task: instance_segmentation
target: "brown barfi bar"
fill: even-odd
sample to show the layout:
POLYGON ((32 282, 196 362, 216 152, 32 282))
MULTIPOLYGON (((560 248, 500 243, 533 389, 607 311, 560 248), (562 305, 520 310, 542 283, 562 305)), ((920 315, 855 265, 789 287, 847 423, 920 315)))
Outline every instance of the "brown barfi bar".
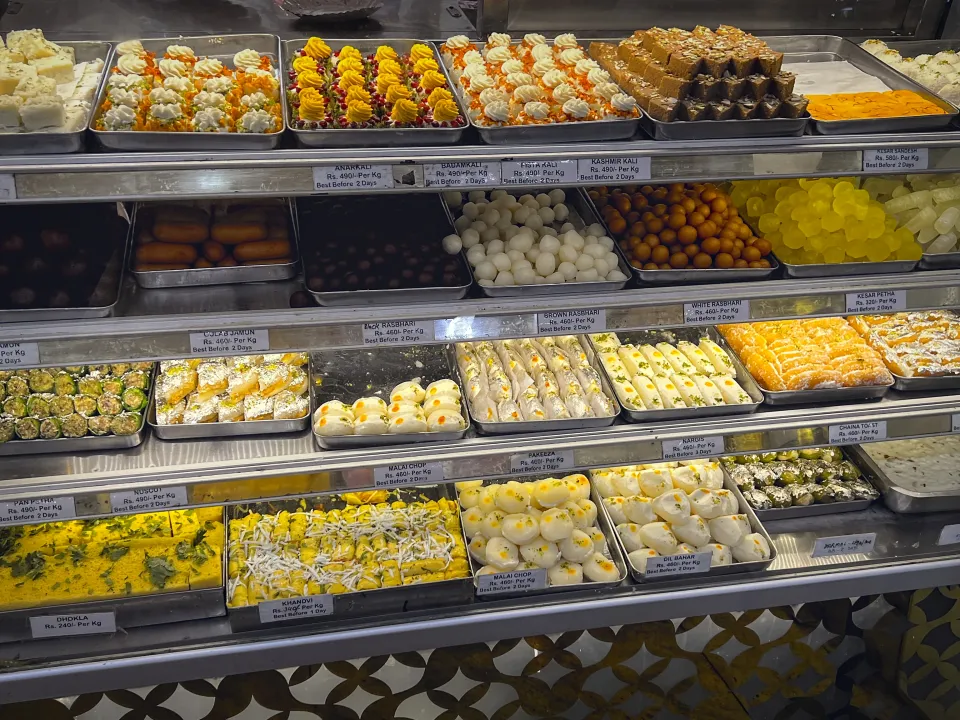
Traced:
POLYGON ((745 78, 740 78, 729 74, 720 79, 719 85, 721 98, 728 99, 734 102, 741 98, 746 90, 747 83, 745 78))
POLYGON ((772 80, 767 76, 759 74, 754 74, 746 78, 747 86, 753 98, 759 101, 767 94, 772 86, 772 80))
POLYGON ((714 120, 724 120, 731 119, 734 114, 734 104, 727 100, 721 100, 717 101, 712 101, 707 104, 709 116, 714 120))
POLYGON ((680 104, 678 116, 680 120, 687 121, 709 120, 707 104, 702 101, 691 98, 688 98, 680 102, 680 104))
POLYGON ((774 51, 769 48, 759 54, 758 61, 760 65, 761 72, 771 77, 780 73, 783 60, 783 53, 774 51))
POLYGON ((656 120, 663 122, 668 122, 675 119, 679 105, 678 101, 672 98, 668 98, 655 94, 650 99, 648 106, 645 111, 651 117, 656 120))
POLYGON ((691 95, 695 98, 706 102, 719 97, 720 91, 720 80, 709 75, 701 74, 695 77, 694 83, 691 89, 691 95))
POLYGON ((773 86, 772 92, 781 100, 785 100, 793 94, 796 78, 795 74, 788 72, 781 72, 772 78, 773 86))
POLYGON ((688 96, 693 85, 693 80, 681 78, 675 75, 669 74, 663 76, 660 83, 657 87, 659 93, 664 96, 668 97, 672 97, 678 100, 682 100, 688 96))

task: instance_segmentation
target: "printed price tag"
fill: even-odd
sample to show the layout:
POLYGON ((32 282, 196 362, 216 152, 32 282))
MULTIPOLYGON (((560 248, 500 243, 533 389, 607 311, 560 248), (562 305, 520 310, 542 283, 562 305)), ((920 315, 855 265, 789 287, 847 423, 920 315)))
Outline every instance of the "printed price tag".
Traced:
POLYGON ((943 527, 939 536, 937 543, 938 546, 960 543, 960 524, 951 524, 943 527))
POLYGON ((906 290, 888 290, 886 291, 875 291, 846 294, 846 312, 851 313, 889 313, 901 311, 906 309, 906 290))
POLYGON ((578 173, 577 160, 565 160, 545 161, 506 161, 501 163, 502 185, 552 185, 575 184, 578 179, 578 173))
POLYGON ((209 331, 197 333, 190 333, 191 355, 231 355, 261 353, 269 350, 269 331, 265 329, 251 329, 247 330, 231 330, 209 331))
POLYGON ((705 437, 687 437, 662 441, 662 460, 668 461, 707 457, 723 454, 724 450, 724 441, 722 436, 709 436, 705 437))
POLYGON ((723 323, 750 321, 750 303, 746 300, 719 300, 717 301, 709 301, 689 303, 684 303, 684 323, 688 325, 709 325, 723 323))
POLYGON ((811 557, 824 557, 853 554, 869 554, 873 552, 876 539, 876 533, 866 533, 862 534, 817 538, 811 557))
POLYGON ((324 594, 264 602, 257 604, 260 623, 272 623, 287 620, 330 615, 334 613, 334 601, 332 595, 324 594))
POLYGON ((54 637, 100 634, 107 634, 116 632, 115 614, 111 612, 81 614, 36 616, 29 618, 32 637, 36 639, 54 637))
POLYGON ((644 577, 653 577, 671 575, 680 575, 704 573, 711 568, 712 552, 687 554, 649 558, 645 567, 644 577))
POLYGON ((0 174, 0 200, 13 200, 17 199, 17 193, 15 179, 14 175, 10 174, 0 174))
POLYGON ((314 189, 318 191, 325 190, 347 190, 360 189, 364 190, 383 189, 393 189, 394 183, 391 165, 337 165, 333 166, 313 167, 314 189))
POLYGON ((385 322, 364 323, 362 327, 362 337, 364 346, 414 344, 435 341, 434 321, 383 321, 385 322))
POLYGON ((589 309, 583 310, 545 312, 537 314, 537 322, 538 334, 545 335, 591 333, 600 332, 606 330, 606 322, 605 309, 589 309))
POLYGON ((167 488, 157 487, 110 493, 111 508, 114 513, 137 513, 184 506, 188 503, 186 486, 176 486, 167 488))
POLYGON ((951 417, 951 432, 955 433, 960 432, 960 414, 953 414, 951 417))
POLYGON ((563 450, 561 451, 548 451, 517 453, 511 456, 511 473, 552 473, 574 467, 574 450, 563 450))
POLYGON ((864 172, 873 171, 878 172, 901 171, 924 170, 928 169, 928 148, 906 148, 888 147, 863 151, 863 161, 862 168, 864 172))
POLYGON ((630 158, 626 157, 599 157, 582 159, 577 160, 579 181, 593 183, 632 183, 651 179, 651 159, 647 157, 630 158))
POLYGON ((887 426, 886 421, 853 423, 829 426, 829 444, 834 445, 855 444, 883 440, 887 439, 887 426))
POLYGON ((40 364, 38 343, 21 342, 19 343, 0 343, 0 369, 25 366, 34 366, 40 364))
POLYGON ((374 485, 378 488, 384 487, 389 488, 409 485, 432 484, 442 483, 444 479, 443 468, 441 463, 414 462, 384 466, 374 467, 374 485))
POLYGON ((547 585, 546 569, 541 568, 534 570, 525 570, 477 576, 477 595, 489 595, 520 592, 545 589, 547 585))
POLYGON ((66 496, 64 497, 47 497, 0 503, 0 525, 28 524, 34 522, 42 522, 76 518, 75 502, 73 497, 66 496))
POLYGON ((456 162, 450 163, 424 164, 424 175, 425 187, 480 187, 500 184, 501 172, 500 164, 496 162, 456 162))

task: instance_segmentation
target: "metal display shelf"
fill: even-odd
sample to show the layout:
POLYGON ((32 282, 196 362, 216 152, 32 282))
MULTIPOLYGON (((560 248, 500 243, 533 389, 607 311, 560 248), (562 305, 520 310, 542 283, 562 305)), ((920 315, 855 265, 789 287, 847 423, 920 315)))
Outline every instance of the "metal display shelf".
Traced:
MULTIPOLYGON (((369 164, 395 167, 395 186, 392 191, 438 190, 424 186, 423 165, 439 163, 526 161, 575 161, 596 158, 649 158, 651 181, 696 181, 778 177, 851 175, 863 173, 863 150, 887 148, 928 148, 928 172, 960 172, 960 132, 919 133, 912 133, 671 142, 654 141, 642 138, 625 142, 584 143, 525 146, 493 146, 474 144, 441 147, 292 149, 251 152, 190 152, 96 153, 0 158, 0 173, 15 176, 16 198, 8 197, 5 202, 61 202, 73 200, 133 199, 204 197, 223 195, 252 197, 303 195, 316 193, 312 169, 342 165, 369 164), (400 176, 413 170, 414 180, 399 181, 400 176)), ((582 178, 578 168, 570 166, 569 185, 599 184, 582 178)))
POLYGON ((184 487, 188 505, 232 503, 375 487, 375 468, 404 463, 440 463, 446 481, 515 475, 510 465, 518 454, 548 450, 573 452, 572 468, 582 469, 662 460, 664 441, 717 438, 724 450, 713 449, 712 455, 827 445, 839 424, 883 422, 887 440, 951 433, 960 418, 960 395, 891 393, 882 400, 823 406, 794 406, 784 409, 763 408, 755 414, 724 418, 722 424, 711 418, 697 421, 615 425, 604 429, 488 437, 471 437, 455 442, 330 451, 316 449, 310 430, 299 434, 168 442, 150 436, 136 449, 105 453, 0 457, 0 503, 44 497, 73 497, 79 517, 111 514, 110 493, 139 489, 184 487))
POLYGON ((935 309, 960 306, 960 269, 883 275, 781 280, 726 284, 628 289, 613 293, 469 299, 445 302, 359 308, 290 308, 291 294, 303 289, 301 281, 143 291, 128 279, 114 317, 100 319, 0 324, 0 338, 4 342, 38 343, 38 365, 81 364, 184 357, 190 354, 190 333, 230 329, 268 329, 270 349, 275 352, 363 347, 363 323, 403 320, 434 320, 434 340, 440 342, 537 336, 537 313, 566 310, 604 309, 606 329, 615 331, 684 325, 684 304, 735 299, 750 301, 750 320, 762 320, 847 314, 847 294, 881 290, 905 290, 903 310, 935 309))
POLYGON ((646 586, 627 583, 612 589, 548 596, 538 595, 498 601, 475 601, 465 605, 361 620, 346 619, 320 626, 304 624, 249 633, 233 634, 225 618, 127 630, 114 635, 78 637, 0 645, 0 660, 7 670, 0 673, 0 704, 48 696, 52 682, 61 696, 143 685, 145 677, 153 684, 186 680, 209 675, 211 663, 240 673, 543 634, 561 633, 569 630, 740 611, 816 601, 902 591, 960 582, 960 545, 938 546, 942 527, 960 522, 960 514, 941 514, 903 518, 877 507, 857 513, 766 523, 779 555, 768 571, 735 576, 660 582, 646 586), (874 551, 868 554, 811 557, 816 538, 876 532, 874 551))

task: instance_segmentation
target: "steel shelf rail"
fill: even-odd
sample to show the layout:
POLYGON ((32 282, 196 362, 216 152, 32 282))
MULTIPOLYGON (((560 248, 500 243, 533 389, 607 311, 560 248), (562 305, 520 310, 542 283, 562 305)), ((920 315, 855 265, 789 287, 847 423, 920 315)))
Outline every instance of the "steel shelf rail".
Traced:
POLYGON ((863 423, 882 423, 881 440, 949 434, 960 425, 960 397, 953 395, 892 393, 878 402, 854 402, 826 407, 792 406, 779 409, 765 407, 753 415, 710 418, 697 421, 639 424, 622 423, 601 430, 468 438, 458 442, 333 451, 318 450, 309 431, 294 435, 229 438, 169 442, 149 436, 139 448, 103 454, 21 456, 0 458, 0 503, 51 497, 73 497, 78 516, 100 516, 112 513, 111 493, 158 487, 184 487, 188 505, 232 503, 375 487, 376 469, 404 463, 439 463, 446 481, 511 475, 515 457, 531 452, 569 450, 573 452, 572 470, 662 460, 664 441, 715 439, 713 455, 835 444, 839 426, 863 423))

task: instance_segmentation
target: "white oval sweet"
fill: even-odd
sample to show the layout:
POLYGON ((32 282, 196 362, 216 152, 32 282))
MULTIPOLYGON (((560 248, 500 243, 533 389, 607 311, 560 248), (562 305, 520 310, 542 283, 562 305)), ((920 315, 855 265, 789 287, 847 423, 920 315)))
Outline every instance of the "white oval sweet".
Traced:
POLYGON ((749 521, 745 514, 736 514, 717 517, 709 521, 708 525, 711 535, 717 542, 733 547, 739 544, 743 538, 751 532, 749 521))
POLYGON ((524 545, 520 546, 519 551, 524 560, 535 564, 539 567, 546 568, 550 568, 554 566, 560 557, 560 552, 556 543, 547 541, 542 538, 538 538, 524 545))
POLYGON ((500 510, 494 510, 484 515, 480 525, 480 531, 490 540, 497 537, 502 537, 502 528, 503 520, 507 515, 500 510))
POLYGON ((608 548, 606 538, 601 530, 597 527, 591 527, 584 531, 591 539, 593 543, 595 551, 607 554, 608 548))
POLYGON ((620 579, 620 575, 619 570, 614 562, 599 553, 593 553, 582 565, 583 575, 590 580, 596 582, 614 582, 620 579))
POLYGON ((463 430, 466 426, 466 421, 459 412, 446 409, 438 409, 432 411, 430 415, 427 419, 427 426, 429 431, 433 432, 456 431, 463 430))
POLYGON ((516 545, 503 537, 493 537, 488 540, 485 549, 485 555, 487 563, 496 567, 502 571, 509 571, 515 569, 519 562, 519 553, 516 545))
POLYGON ((734 514, 723 512, 724 503, 717 491, 706 488, 697 488, 688 496, 692 512, 706 519, 711 519, 716 518, 724 514, 734 514))
POLYGON ((617 496, 604 498, 603 502, 612 523, 616 525, 628 522, 624 509, 625 498, 617 496))
POLYGON ((596 505, 591 499, 582 499, 577 501, 577 505, 586 513, 586 526, 591 527, 596 524, 598 510, 596 505))
POLYGON ((470 541, 468 547, 471 557, 479 563, 486 563, 486 557, 485 552, 488 541, 483 535, 478 533, 470 541))
POLYGON ((476 535, 481 532, 481 528, 485 515, 479 507, 474 506, 461 513, 461 523, 465 533, 470 539, 476 535))
POLYGON ((328 414, 316 421, 314 425, 314 429, 317 434, 323 436, 331 436, 354 435, 354 430, 352 421, 344 415, 334 414, 328 414))
POLYGON ((721 489, 713 491, 721 498, 722 514, 737 514, 740 509, 738 501, 732 491, 725 489, 721 489))
POLYGON ((567 511, 559 508, 551 508, 543 512, 540 518, 540 535, 546 540, 553 542, 557 542, 570 536, 575 528, 574 524, 572 519, 567 511))
POLYGON ((710 543, 698 547, 698 552, 711 552, 711 566, 722 566, 732 564, 732 551, 729 546, 719 543, 710 543))
POLYGON ((517 545, 523 545, 532 541, 539 535, 539 523, 528 514, 524 513, 506 515, 503 519, 501 529, 504 538, 517 545))
POLYGON ((535 483, 533 496, 543 508, 554 507, 561 504, 570 498, 570 491, 565 482, 556 478, 548 478, 535 483))
POLYGON ((331 400, 322 404, 315 413, 313 417, 323 416, 329 414, 334 414, 345 415, 352 419, 354 414, 352 408, 339 400, 331 400))
POLYGON ((352 408, 354 415, 365 413, 383 414, 386 415, 388 410, 388 405, 383 399, 375 396, 365 397, 359 399, 353 403, 352 408))
POLYGON ((381 435, 387 433, 389 429, 388 421, 384 415, 363 413, 355 417, 354 424, 354 432, 358 435, 381 435))
POLYGON ((664 493, 653 500, 652 506, 655 513, 664 520, 671 523, 677 523, 690 516, 691 512, 691 504, 688 500, 686 493, 678 489, 664 493))
POLYGON ((426 419, 421 415, 400 415, 389 419, 388 432, 392 434, 407 434, 424 432, 428 432, 429 428, 426 419))
POLYGON ((651 469, 645 469, 640 471, 640 478, 639 480, 640 488, 645 496, 654 498, 659 496, 673 488, 669 470, 651 469))
POLYGON ((644 544, 648 547, 652 548, 662 555, 670 555, 675 554, 678 542, 669 525, 665 522, 654 522, 641 526, 640 532, 640 536, 644 544))
POLYGON ((583 529, 591 525, 588 513, 575 501, 570 500, 557 507, 560 509, 566 510, 570 516, 574 524, 577 529, 583 529))
POLYGON ((392 389, 390 394, 391 402, 398 402, 406 400, 418 403, 422 403, 426 396, 425 391, 418 382, 408 381, 399 384, 392 389))
POLYGON ((628 559, 632 566, 640 573, 645 573, 647 563, 650 558, 659 556, 659 553, 655 550, 651 548, 641 548, 628 554, 628 559))
POLYGON ((747 533, 738 544, 732 547, 733 558, 739 562, 748 562, 766 560, 770 558, 770 548, 763 536, 759 533, 747 533))
POLYGON ((581 564, 563 561, 548 569, 547 575, 549 585, 553 586, 579 584, 583 582, 584 573, 581 564))
POLYGON ((625 498, 622 508, 624 514, 629 521, 635 523, 642 525, 656 521, 656 515, 654 511, 651 499, 640 495, 637 495, 625 498))
POLYGON ((671 479, 674 486, 689 494, 699 487, 699 480, 691 467, 679 467, 671 470, 671 479))
POLYGON ((467 509, 478 506, 481 489, 481 487, 469 487, 459 492, 458 500, 462 508, 467 509))
POLYGON ((500 489, 496 497, 496 505, 508 513, 522 513, 526 511, 530 503, 530 494, 524 484, 516 481, 510 481, 500 486, 500 489))
POLYGON ((636 472, 631 470, 620 474, 613 477, 613 481, 614 485, 617 490, 617 495, 621 495, 627 497, 639 495, 641 492, 639 476, 636 472))
POLYGON ((616 526, 617 533, 623 543, 624 547, 630 552, 645 547, 641 534, 641 525, 634 523, 625 523, 616 526))
POLYGON ((592 481, 598 492, 601 498, 608 498, 618 495, 614 482, 614 478, 613 474, 605 470, 599 470, 591 472, 592 481))
POLYGON ((494 510, 498 507, 497 500, 498 494, 501 488, 500 485, 494 484, 482 487, 478 500, 478 506, 483 513, 488 513, 494 510))
POLYGON ((691 544, 698 547, 707 543, 710 541, 710 532, 706 522, 703 518, 697 515, 691 515, 679 522, 671 524, 671 528, 675 536, 682 542, 691 544))
POLYGON ((564 559, 574 562, 581 563, 596 551, 593 541, 589 535, 581 530, 577 529, 572 532, 570 536, 559 543, 559 549, 564 559))
POLYGON ((590 483, 586 476, 582 474, 572 474, 564 477, 563 479, 566 483, 569 491, 571 499, 575 500, 588 499, 590 496, 590 483))

